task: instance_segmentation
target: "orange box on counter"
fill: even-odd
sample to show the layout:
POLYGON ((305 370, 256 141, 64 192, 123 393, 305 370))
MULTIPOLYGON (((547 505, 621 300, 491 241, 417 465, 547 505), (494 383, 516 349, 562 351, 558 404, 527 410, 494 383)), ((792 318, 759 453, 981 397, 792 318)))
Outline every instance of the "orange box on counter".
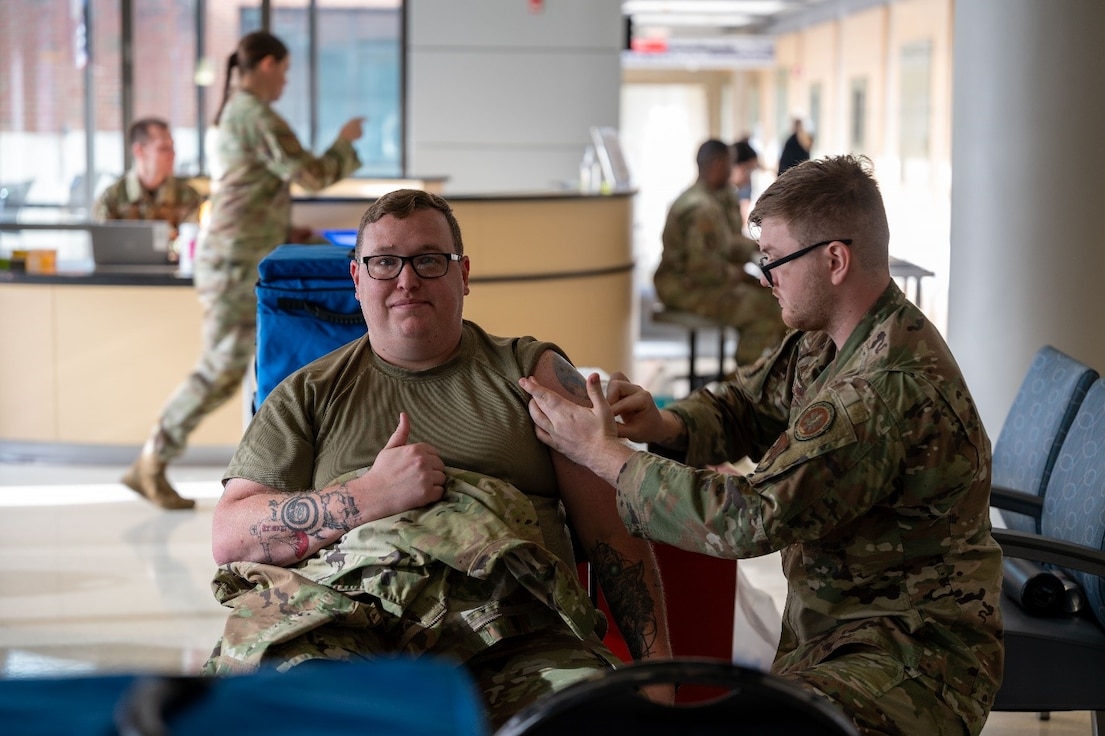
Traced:
POLYGON ((34 274, 54 274, 57 270, 57 251, 53 249, 33 249, 25 251, 25 268, 27 273, 34 274))

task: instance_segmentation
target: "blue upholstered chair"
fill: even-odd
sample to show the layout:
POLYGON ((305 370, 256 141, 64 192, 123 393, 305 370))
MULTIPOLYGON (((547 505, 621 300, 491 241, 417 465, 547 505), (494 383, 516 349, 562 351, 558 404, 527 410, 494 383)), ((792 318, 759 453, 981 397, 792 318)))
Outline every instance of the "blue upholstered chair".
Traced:
POLYGON ((1091 385, 1054 460, 1038 520, 1041 534, 1012 530, 993 530, 1006 556, 1032 560, 1058 567, 1079 583, 1085 595, 1085 607, 1080 615, 1031 616, 1006 594, 1001 598, 1005 626, 1006 659, 1004 681, 993 709, 1011 711, 1045 711, 1086 710, 1094 712, 1094 733, 1104 733, 1105 723, 1105 381, 1099 379, 1091 385))
POLYGON ((1050 346, 1044 346, 1034 356, 993 449, 993 505, 1003 509, 1002 517, 1007 527, 1021 531, 1038 533, 1039 507, 1060 447, 1088 388, 1099 375, 1096 371, 1050 346), (1029 514, 1016 513, 1016 494, 1007 495, 1006 490, 1017 491, 1037 498, 1031 499, 1020 498, 1020 502, 1028 505, 1029 514))

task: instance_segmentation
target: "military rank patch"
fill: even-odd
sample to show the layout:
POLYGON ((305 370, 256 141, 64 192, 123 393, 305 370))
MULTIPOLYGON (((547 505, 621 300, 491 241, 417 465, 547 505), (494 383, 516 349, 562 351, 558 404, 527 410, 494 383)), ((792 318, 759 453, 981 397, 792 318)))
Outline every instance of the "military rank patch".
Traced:
POLYGON ((794 435, 796 439, 804 441, 813 439, 825 433, 832 425, 835 418, 835 408, 833 404, 823 401, 819 401, 807 408, 799 417, 795 424, 794 435))

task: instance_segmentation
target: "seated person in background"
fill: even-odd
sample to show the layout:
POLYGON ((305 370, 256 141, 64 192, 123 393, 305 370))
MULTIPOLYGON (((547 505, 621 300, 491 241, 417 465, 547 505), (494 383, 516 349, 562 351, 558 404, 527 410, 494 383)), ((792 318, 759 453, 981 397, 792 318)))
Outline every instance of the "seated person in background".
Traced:
POLYGON ((963 378, 940 333, 891 281, 888 262, 889 230, 882 199, 866 158, 843 156, 807 162, 780 177, 760 196, 750 216, 766 261, 762 270, 781 302, 786 323, 795 330, 772 355, 712 392, 701 391, 660 411, 646 391, 623 380, 611 380, 605 400, 596 375, 587 379, 593 410, 565 402, 530 378, 521 383, 533 396, 531 411, 542 440, 615 485, 620 516, 634 534, 719 557, 746 558, 781 550, 788 591, 782 634, 772 671, 834 702, 866 734, 977 734, 982 729, 1002 679, 1001 551, 990 534, 990 443, 963 378), (748 475, 721 475, 701 468, 748 454, 759 463, 748 475), (685 453, 686 465, 628 447, 619 436, 685 453))
POLYGON ((147 118, 136 121, 130 128, 128 137, 134 160, 133 168, 101 194, 93 206, 92 219, 96 221, 119 220, 157 220, 169 222, 171 228, 170 239, 175 240, 179 223, 196 219, 203 197, 182 178, 173 176, 175 157, 174 143, 167 122, 156 118, 147 118))
POLYGON ((586 401, 582 378, 555 345, 529 337, 497 338, 461 317, 470 269, 457 221, 445 199, 419 190, 397 190, 378 199, 363 216, 350 272, 368 327, 367 335, 304 367, 281 383, 259 408, 224 476, 225 489, 213 515, 213 554, 219 566, 215 596, 234 611, 205 671, 216 674, 250 670, 264 664, 287 668, 311 659, 352 660, 395 654, 424 654, 464 661, 482 691, 495 727, 536 698, 619 663, 601 641, 604 622, 579 584, 568 522, 591 563, 634 659, 671 656, 658 571, 649 544, 630 536, 619 520, 609 488, 592 473, 544 446, 536 436, 518 379, 531 373, 572 401, 586 401))
POLYGON ((751 145, 749 139, 745 137, 732 144, 734 163, 730 179, 730 183, 736 190, 741 216, 742 234, 747 231, 747 220, 751 208, 752 190, 752 175, 759 167, 758 153, 751 145))
POLYGON ((657 296, 666 307, 695 313, 717 320, 739 330, 735 361, 740 365, 750 364, 781 341, 785 331, 778 303, 744 268, 755 252, 755 244, 741 234, 742 223, 739 202, 730 182, 732 156, 729 146, 718 140, 707 140, 700 148, 697 155, 698 177, 694 185, 679 195, 670 208, 662 235, 663 247, 660 263, 653 277, 657 296))

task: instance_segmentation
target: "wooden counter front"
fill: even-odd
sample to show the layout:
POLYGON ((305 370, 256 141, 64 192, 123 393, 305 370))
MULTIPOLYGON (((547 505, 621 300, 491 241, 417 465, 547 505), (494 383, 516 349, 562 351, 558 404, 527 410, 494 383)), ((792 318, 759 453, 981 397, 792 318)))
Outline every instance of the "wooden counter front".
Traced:
MULTIPOLYGON (((141 445, 167 400, 198 359, 201 347, 201 308, 189 280, 174 286, 82 285, 76 277, 73 283, 0 283, 0 314, 5 315, 1 333, 5 349, 0 354, 0 441, 73 443, 99 445, 141 445)), ((190 439, 190 445, 236 445, 243 428, 243 406, 240 392, 201 423, 190 439)))

